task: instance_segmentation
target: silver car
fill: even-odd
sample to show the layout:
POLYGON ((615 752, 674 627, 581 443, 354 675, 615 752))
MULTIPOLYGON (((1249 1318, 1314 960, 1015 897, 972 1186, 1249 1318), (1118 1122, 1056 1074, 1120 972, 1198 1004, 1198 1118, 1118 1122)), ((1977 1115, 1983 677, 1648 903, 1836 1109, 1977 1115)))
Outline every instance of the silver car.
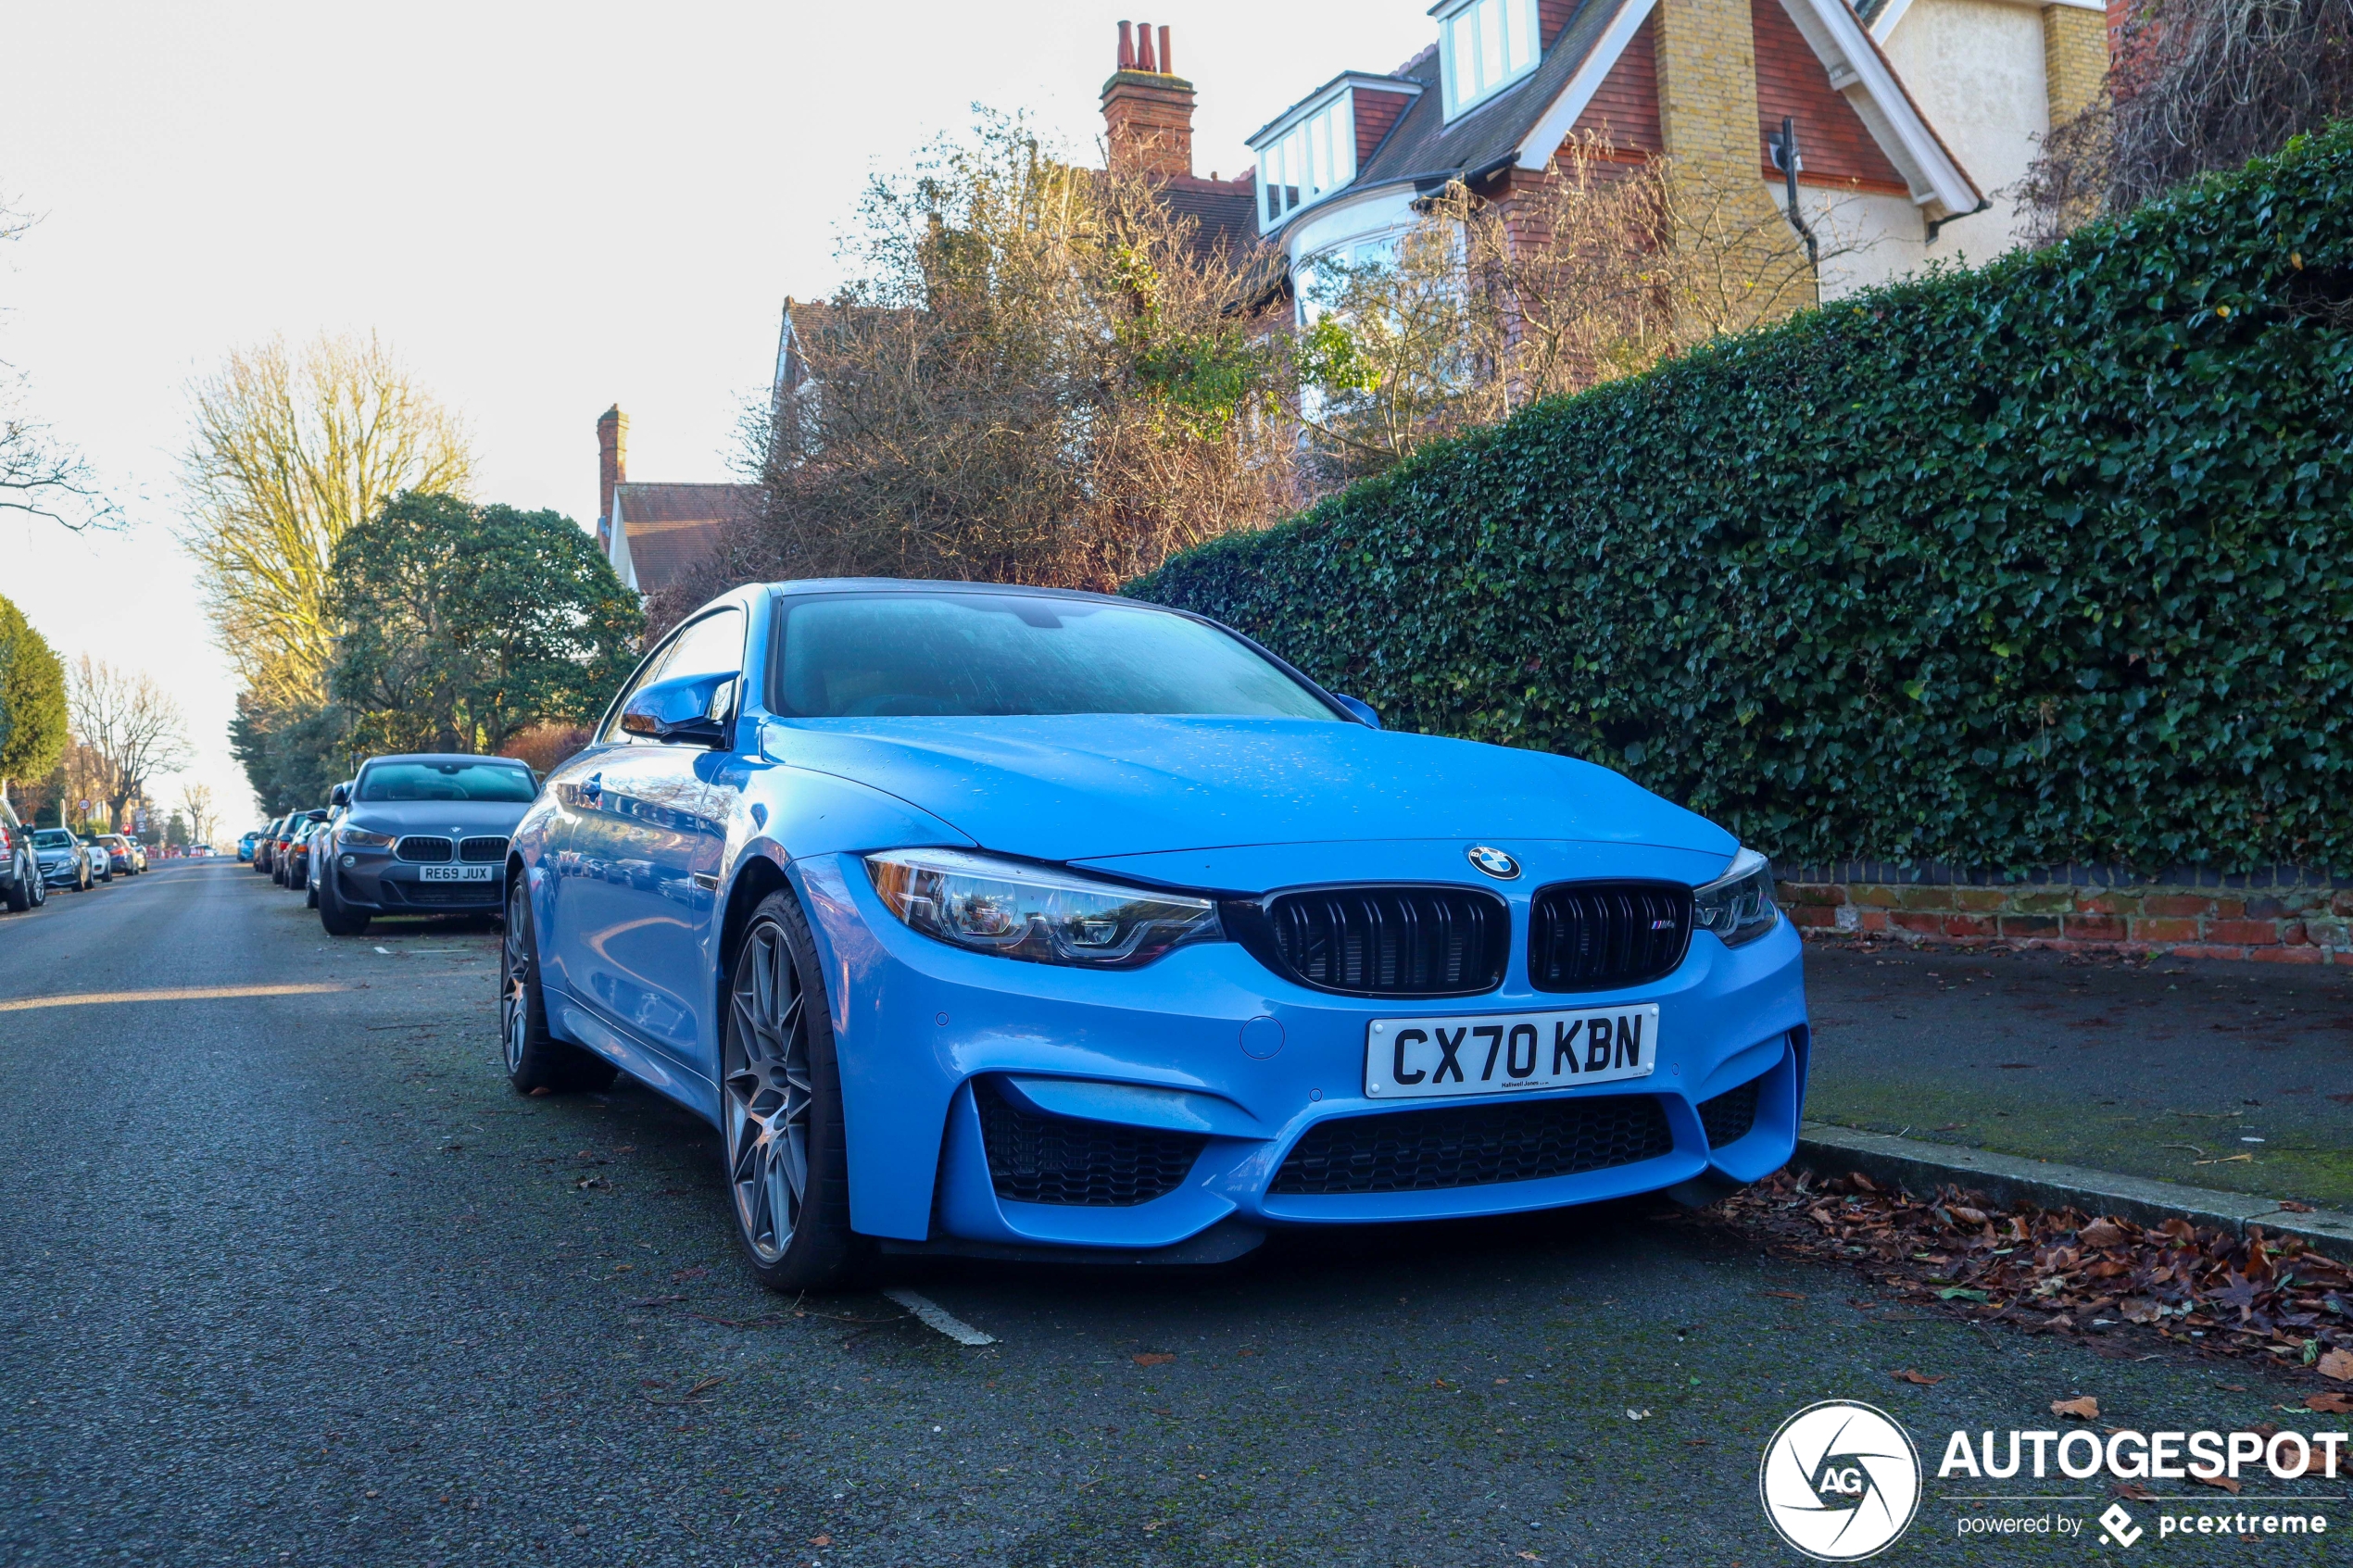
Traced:
POLYGON ((71 832, 62 829, 44 829, 34 832, 33 842, 44 882, 49 885, 86 891, 92 886, 94 876, 91 852, 71 832))

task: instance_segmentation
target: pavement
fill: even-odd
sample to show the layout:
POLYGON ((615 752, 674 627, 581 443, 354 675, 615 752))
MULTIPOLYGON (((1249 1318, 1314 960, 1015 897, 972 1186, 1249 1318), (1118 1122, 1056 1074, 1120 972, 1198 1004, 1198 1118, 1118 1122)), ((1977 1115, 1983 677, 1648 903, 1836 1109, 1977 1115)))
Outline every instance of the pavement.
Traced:
POLYGON ((1816 1042, 1806 1114, 1819 1122, 1924 1141, 2272 1198, 2353 1210, 2353 968, 2200 961, 2094 960, 2035 950, 2007 954, 1866 951, 1828 946, 1807 951, 1807 988, 1816 1042))
MULTIPOLYGON (((794 1300, 760 1291, 736 1262, 712 1134, 646 1091, 519 1099, 496 1060, 493 936, 476 927, 386 922, 359 940, 329 940, 297 897, 226 861, 174 867, 0 922, 0 1144, 12 1157, 0 1213, 0 1564, 1792 1564, 1755 1501, 1761 1446, 1792 1411, 1822 1398, 1863 1399, 1896 1415, 1933 1462, 1949 1431, 2052 1426, 2051 1400, 2095 1395, 2104 1424, 2145 1429, 2315 1424, 2266 1366, 2166 1352, 2137 1361, 1898 1305, 1843 1269, 1780 1261, 1640 1202, 1500 1224, 1370 1228, 1276 1242, 1239 1267, 1125 1272, 935 1263, 876 1283, 913 1289, 999 1342, 965 1348, 875 1290, 794 1300)), ((2007 1512, 2087 1519, 2108 1502, 2056 1480, 1994 1487, 2033 1502, 1970 1500, 1982 1488, 1930 1480, 1920 1516, 1882 1562, 2072 1563, 2108 1552, 2083 1536, 1964 1537, 1959 1522, 2007 1512)), ((2340 1562, 2353 1513, 2340 1481, 2193 1499, 2233 1508, 2292 1490, 2332 1520, 2328 1539, 2143 1543, 2135 1556, 2254 1563, 2340 1562)), ((1910 972, 1873 986, 1927 1010, 1958 1004, 1910 972)))

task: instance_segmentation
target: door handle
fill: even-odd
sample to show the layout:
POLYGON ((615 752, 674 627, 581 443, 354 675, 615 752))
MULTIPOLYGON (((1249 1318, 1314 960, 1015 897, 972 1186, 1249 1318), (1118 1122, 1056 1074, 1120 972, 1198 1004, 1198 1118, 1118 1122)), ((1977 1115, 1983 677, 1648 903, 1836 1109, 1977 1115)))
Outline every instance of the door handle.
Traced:
POLYGON ((601 797, 601 773, 590 775, 578 785, 578 793, 582 799, 591 804, 597 803, 601 797))

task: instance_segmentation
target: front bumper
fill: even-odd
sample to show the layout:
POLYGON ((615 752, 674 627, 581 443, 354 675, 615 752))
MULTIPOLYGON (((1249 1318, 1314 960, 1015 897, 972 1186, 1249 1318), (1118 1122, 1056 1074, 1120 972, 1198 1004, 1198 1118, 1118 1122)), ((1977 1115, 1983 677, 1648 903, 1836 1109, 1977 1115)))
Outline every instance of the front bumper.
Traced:
POLYGON ((503 887, 497 865, 485 868, 492 873, 487 880, 455 882, 425 881, 422 864, 397 860, 386 854, 355 854, 353 866, 345 866, 339 854, 325 871, 337 878, 336 895, 350 909, 379 914, 432 914, 496 912, 503 907, 503 887))
POLYGON ((830 980, 849 1137, 853 1228, 880 1237, 1008 1248, 1163 1248, 1179 1247, 1222 1223, 1256 1227, 1461 1218, 1541 1210, 1676 1187, 1688 1182, 1749 1183, 1779 1168, 1793 1151, 1809 1049, 1797 935, 1787 923, 1736 950, 1698 933, 1683 963, 1666 979, 1609 993, 1568 996, 1533 991, 1525 971, 1526 891, 1515 902, 1515 929, 1523 935, 1502 988, 1478 997, 1426 1001, 1327 995, 1293 985, 1228 942, 1184 948, 1140 971, 1092 972, 963 952, 910 932, 885 909, 854 856, 795 862, 830 980), (1655 1071, 1642 1080, 1462 1099, 1378 1102, 1364 1092, 1365 1031, 1375 1018, 1565 1010, 1606 1003, 1655 1002, 1661 1008, 1655 1071), (1454 1140, 1483 1136, 1478 1109, 1548 1106, 1561 1121, 1603 1128, 1602 1162, 1580 1157, 1533 1179, 1478 1179, 1475 1164, 1433 1188, 1342 1191, 1301 1176, 1309 1155, 1285 1166, 1313 1131, 1328 1145, 1341 1118, 1410 1118, 1430 1110, 1473 1111, 1454 1140), (1010 1114, 1080 1122, 1146 1161, 1176 1160, 1182 1177, 1089 1201, 1025 1201, 1025 1185, 990 1167, 988 1124, 1002 1134, 1010 1114), (1728 1136, 1723 1101, 1710 1110, 1720 1137, 1711 1144, 1700 1107, 1753 1084, 1755 1111, 1728 1136), (1640 1124, 1637 1138, 1607 1131, 1640 1124))
POLYGON ((51 886, 64 886, 75 884, 80 881, 81 872, 70 859, 53 861, 44 859, 41 862, 41 872, 44 881, 51 886))

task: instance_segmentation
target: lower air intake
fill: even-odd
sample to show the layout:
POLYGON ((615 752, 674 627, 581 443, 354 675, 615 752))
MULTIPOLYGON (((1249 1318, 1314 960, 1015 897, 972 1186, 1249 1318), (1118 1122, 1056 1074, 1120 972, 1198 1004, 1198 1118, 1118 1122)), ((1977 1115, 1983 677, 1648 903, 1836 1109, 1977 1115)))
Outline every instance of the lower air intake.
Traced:
POLYGON ((1745 1135, 1753 1129, 1757 1110, 1762 1079, 1758 1078, 1702 1102, 1697 1110, 1711 1148, 1725 1147, 1745 1135))
POLYGON ((1046 1115, 1013 1105, 989 1080, 974 1085, 985 1149, 994 1189, 1000 1198, 1014 1201, 1087 1207, 1136 1206, 1164 1195, 1182 1184, 1207 1141, 1205 1136, 1046 1115))
POLYGON ((1275 1196, 1322 1195, 1434 1190, 1568 1175, 1627 1165, 1671 1152, 1674 1141, 1656 1097, 1641 1095, 1439 1108, 1334 1118, 1313 1126, 1287 1156, 1270 1189, 1275 1196))

